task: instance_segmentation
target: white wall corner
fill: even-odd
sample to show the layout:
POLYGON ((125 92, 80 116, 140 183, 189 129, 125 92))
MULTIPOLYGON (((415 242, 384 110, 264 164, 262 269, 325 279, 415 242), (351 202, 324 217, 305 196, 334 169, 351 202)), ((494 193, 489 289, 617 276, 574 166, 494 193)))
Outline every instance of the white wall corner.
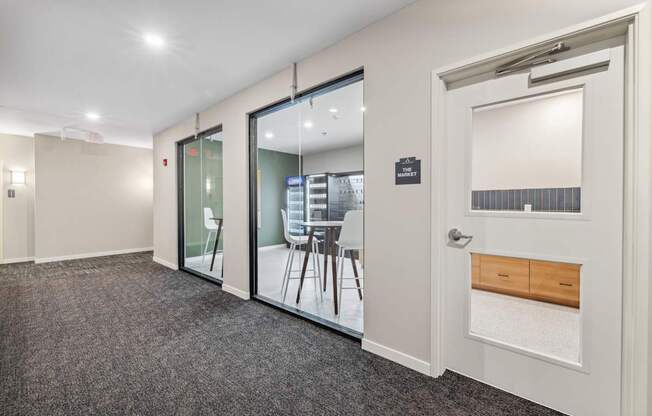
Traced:
POLYGON ((431 375, 431 371, 429 363, 404 353, 369 340, 363 337, 362 342, 362 349, 369 352, 377 355, 404 366, 420 373, 427 375, 431 375))
POLYGON ((153 256, 152 258, 153 262, 157 263, 173 270, 177 270, 179 269, 177 264, 172 262, 170 262, 159 257, 153 256))
POLYGON ((250 300, 250 295, 248 291, 244 291, 242 290, 226 284, 223 284, 222 287, 223 291, 224 291, 231 294, 236 296, 244 300, 250 300))

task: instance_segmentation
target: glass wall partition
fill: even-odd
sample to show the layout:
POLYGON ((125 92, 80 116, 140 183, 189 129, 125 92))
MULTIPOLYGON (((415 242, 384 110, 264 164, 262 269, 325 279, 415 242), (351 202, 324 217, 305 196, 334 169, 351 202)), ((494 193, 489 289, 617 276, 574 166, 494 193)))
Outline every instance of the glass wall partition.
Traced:
POLYGON ((363 221, 364 197, 363 140, 363 76, 361 72, 297 96, 293 103, 289 100, 251 115, 250 124, 251 144, 251 190, 252 287, 255 298, 355 336, 361 336, 363 329, 364 268, 363 221))
POLYGON ((223 134, 220 126, 178 143, 179 185, 179 262, 181 269, 213 281, 221 282, 223 278, 224 265, 223 241, 225 225, 223 215, 223 134))

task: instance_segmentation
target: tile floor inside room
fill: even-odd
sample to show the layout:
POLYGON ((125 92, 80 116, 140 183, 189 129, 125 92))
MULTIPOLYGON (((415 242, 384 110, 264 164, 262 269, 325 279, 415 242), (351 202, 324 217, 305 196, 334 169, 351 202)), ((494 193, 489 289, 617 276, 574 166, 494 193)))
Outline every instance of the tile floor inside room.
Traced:
POLYGON ((215 259, 213 270, 210 270, 212 254, 211 252, 204 257, 200 256, 187 258, 185 260, 185 266, 190 269, 194 270, 212 278, 221 281, 223 278, 223 253, 217 253, 215 259))
POLYGON ((471 314, 470 333, 573 363, 578 363, 580 356, 580 309, 526 299, 480 290, 472 289, 471 298, 471 314))
MULTIPOLYGON (((363 302, 359 298, 356 290, 343 290, 339 313, 335 315, 334 310, 332 273, 330 256, 328 266, 327 291, 320 294, 315 279, 306 279, 304 283, 299 304, 295 303, 300 280, 291 280, 285 299, 283 299, 282 282, 289 249, 284 246, 259 247, 258 256, 258 294, 275 301, 334 323, 359 333, 363 334, 363 302)), ((350 260, 346 259, 344 266, 344 278, 353 277, 353 272, 350 260)), ((293 270, 300 270, 302 263, 298 250, 294 260, 293 270)), ((364 278, 364 271, 361 264, 357 260, 357 268, 360 276, 364 278)), ((355 285, 354 280, 344 280, 344 287, 350 287, 355 285)), ((319 254, 320 266, 323 270, 323 256, 319 254)), ((293 277, 297 277, 301 274, 297 271, 293 273, 293 277)))

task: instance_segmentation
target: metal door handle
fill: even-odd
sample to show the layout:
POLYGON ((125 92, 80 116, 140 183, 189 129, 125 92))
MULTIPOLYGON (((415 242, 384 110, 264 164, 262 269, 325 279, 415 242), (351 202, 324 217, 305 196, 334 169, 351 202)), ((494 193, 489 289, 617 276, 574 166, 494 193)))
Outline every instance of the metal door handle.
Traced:
POLYGON ((456 228, 452 228, 448 233, 449 240, 458 241, 462 239, 468 239, 470 240, 474 237, 470 235, 464 235, 460 230, 456 228))

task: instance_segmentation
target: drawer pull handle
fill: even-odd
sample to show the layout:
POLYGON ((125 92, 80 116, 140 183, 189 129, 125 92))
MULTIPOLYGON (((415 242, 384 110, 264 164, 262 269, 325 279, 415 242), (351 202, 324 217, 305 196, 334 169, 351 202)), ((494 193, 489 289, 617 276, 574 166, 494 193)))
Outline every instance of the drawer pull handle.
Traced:
POLYGON ((564 286, 571 287, 573 286, 573 284, 567 283, 559 283, 560 286, 564 286))
POLYGON ((505 278, 509 278, 509 275, 507 274, 498 273, 497 275, 500 277, 505 278))

